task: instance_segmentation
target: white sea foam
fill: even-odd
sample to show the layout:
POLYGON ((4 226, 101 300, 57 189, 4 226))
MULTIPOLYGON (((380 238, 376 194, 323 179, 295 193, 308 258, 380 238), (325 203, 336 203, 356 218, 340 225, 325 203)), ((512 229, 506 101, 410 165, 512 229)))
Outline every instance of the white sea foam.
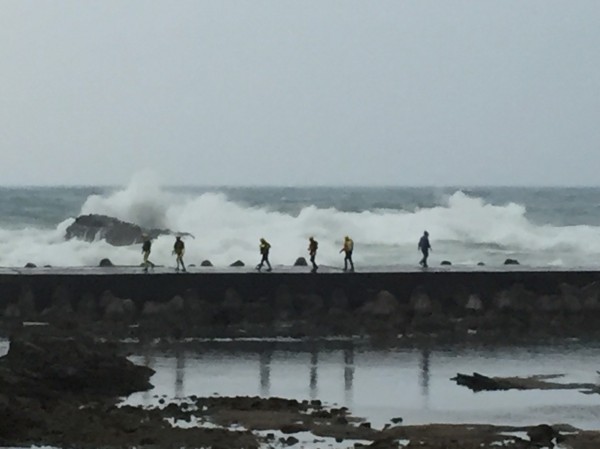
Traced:
MULTIPOLYGON (((439 206, 410 211, 378 209, 355 212, 345 212, 330 208, 304 207, 297 216, 262 207, 252 207, 232 201, 223 193, 206 193, 199 195, 179 194, 163 189, 151 175, 145 174, 134 178, 127 188, 105 196, 91 195, 81 207, 81 214, 94 213, 105 214, 146 226, 190 232, 196 239, 186 239, 186 262, 199 264, 203 259, 209 259, 216 265, 225 266, 239 258, 251 266, 258 261, 258 239, 264 236, 272 245, 271 261, 275 264, 290 265, 299 256, 307 256, 307 238, 312 235, 319 241, 318 262, 327 265, 341 265, 342 257, 339 253, 344 235, 351 235, 355 241, 355 262, 362 265, 415 264, 419 257, 416 243, 425 228, 429 231, 434 251, 430 259, 433 265, 446 258, 456 264, 474 264, 481 260, 489 265, 499 265, 508 257, 515 257, 530 265, 590 266, 600 259, 600 227, 537 225, 528 220, 525 208, 518 204, 490 204, 459 191, 451 195, 439 206)), ((64 232, 73 219, 67 219, 54 230, 27 229, 17 230, 0 230, 0 266, 21 266, 30 261, 39 265, 70 266, 96 265, 101 258, 108 257, 116 264, 135 265, 141 261, 141 246, 113 247, 102 241, 90 243, 76 240, 64 241, 64 232)), ((159 264, 172 265, 173 237, 160 237, 154 243, 151 260, 159 264)))

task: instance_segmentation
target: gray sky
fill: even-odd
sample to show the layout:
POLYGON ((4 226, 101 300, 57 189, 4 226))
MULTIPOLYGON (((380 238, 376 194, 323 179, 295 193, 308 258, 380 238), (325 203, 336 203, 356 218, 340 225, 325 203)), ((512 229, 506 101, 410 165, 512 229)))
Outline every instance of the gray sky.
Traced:
POLYGON ((243 1, 61 0, 1 0, 0 11, 0 184, 124 184, 139 170, 153 168, 167 184, 318 185, 465 185, 469 184, 536 185, 600 185, 600 0, 509 0, 315 1, 261 0, 243 1))

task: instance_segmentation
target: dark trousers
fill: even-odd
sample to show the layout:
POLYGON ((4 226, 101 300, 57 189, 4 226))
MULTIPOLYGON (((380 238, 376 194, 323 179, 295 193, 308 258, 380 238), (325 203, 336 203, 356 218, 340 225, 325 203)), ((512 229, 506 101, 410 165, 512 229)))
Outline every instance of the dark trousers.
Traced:
POLYGON ((421 265, 424 267, 427 267, 427 259, 429 254, 429 250, 427 249, 422 249, 423 257, 419 263, 421 265))
POLYGON ((268 267, 268 269, 270 272, 272 268, 268 259, 268 253, 264 253, 262 256, 262 258, 258 266, 257 267, 258 270, 262 269, 263 264, 265 264, 265 262, 268 267))
POLYGON ((310 256, 310 262, 311 262, 313 267, 313 271, 316 271, 318 268, 315 261, 316 255, 316 253, 312 253, 310 256))
POLYGON ((350 263, 350 267, 351 271, 354 271, 354 267, 352 259, 352 251, 347 251, 346 253, 345 251, 344 266, 344 270, 345 272, 348 268, 348 263, 350 263))

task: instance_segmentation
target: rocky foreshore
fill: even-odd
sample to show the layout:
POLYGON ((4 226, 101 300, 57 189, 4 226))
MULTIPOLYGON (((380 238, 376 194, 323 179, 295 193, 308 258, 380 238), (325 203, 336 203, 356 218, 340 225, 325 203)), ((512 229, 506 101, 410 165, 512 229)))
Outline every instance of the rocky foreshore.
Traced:
POLYGON ((206 397, 190 396, 174 402, 161 400, 162 405, 143 408, 121 405, 121 398, 133 392, 149 390, 152 370, 135 365, 119 354, 118 347, 99 342, 74 330, 47 328, 22 331, 12 337, 8 354, 0 359, 0 446, 50 445, 58 447, 87 448, 91 449, 128 447, 169 448, 203 447, 230 448, 320 447, 336 442, 338 448, 408 448, 440 449, 457 448, 490 448, 502 447, 519 449, 562 446, 577 449, 600 447, 600 432, 581 431, 568 425, 509 426, 436 424, 416 426, 403 425, 400 417, 394 418, 381 429, 375 428, 367 421, 353 416, 349 409, 332 407, 317 400, 298 401, 293 399, 249 397, 206 397))

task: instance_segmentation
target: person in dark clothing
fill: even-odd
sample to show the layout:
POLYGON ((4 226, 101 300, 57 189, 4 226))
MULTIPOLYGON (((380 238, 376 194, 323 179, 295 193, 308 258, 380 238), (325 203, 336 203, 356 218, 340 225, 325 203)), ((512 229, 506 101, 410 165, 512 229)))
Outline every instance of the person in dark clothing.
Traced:
POLYGON ((309 238, 309 242, 308 251, 310 256, 310 260, 312 264, 313 269, 312 267, 311 273, 316 273, 318 269, 318 267, 315 261, 317 251, 318 247, 318 242, 312 236, 309 238))
POLYGON ((187 271, 183 261, 183 256, 185 252, 185 243, 181 240, 181 236, 176 236, 176 240, 174 244, 173 250, 173 254, 176 255, 176 262, 177 264, 176 271, 179 271, 181 265, 183 273, 187 271))
POLYGON ((429 240, 429 233, 425 230, 423 235, 420 239, 418 245, 418 250, 422 251, 423 257, 419 263, 420 265, 424 267, 428 267, 427 263, 427 259, 429 255, 429 251, 432 250, 429 240))
POLYGON ((143 256, 143 272, 146 273, 148 272, 148 267, 154 268, 155 265, 149 260, 149 256, 151 252, 151 248, 152 244, 151 239, 145 234, 142 236, 143 238, 142 252, 143 256))
POLYGON ((260 243, 259 250, 260 248, 260 253, 262 256, 260 263, 257 265, 256 269, 260 272, 264 263, 266 263, 268 272, 273 271, 268 258, 271 245, 263 238, 260 239, 260 243))
POLYGON ((339 251, 345 253, 344 264, 344 271, 348 271, 348 263, 350 263, 350 271, 352 272, 354 271, 354 267, 352 259, 353 248, 354 244, 353 240, 349 236, 345 236, 343 248, 339 251))

